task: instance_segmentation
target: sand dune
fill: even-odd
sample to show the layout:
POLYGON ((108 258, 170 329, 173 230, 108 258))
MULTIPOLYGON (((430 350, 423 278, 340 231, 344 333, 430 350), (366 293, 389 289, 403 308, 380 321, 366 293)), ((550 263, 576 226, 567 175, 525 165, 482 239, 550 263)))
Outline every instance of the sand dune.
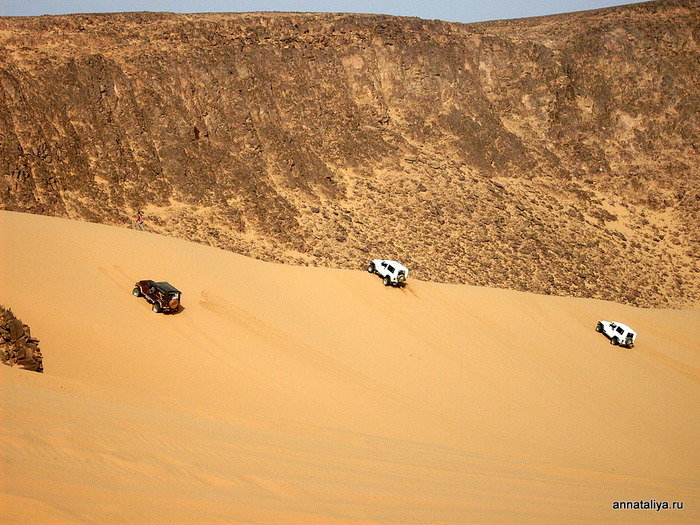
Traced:
POLYGON ((45 375, 0 366, 0 521, 124 521, 353 523, 358 522, 443 522, 588 519, 603 520, 698 520, 698 394, 700 334, 700 310, 646 310, 595 300, 540 296, 521 292, 415 281, 403 290, 386 288, 367 272, 281 266, 176 239, 100 225, 0 211, 1 259, 0 303, 11 307, 41 341, 45 375), (184 310, 176 315, 154 315, 145 301, 130 295, 134 281, 146 278, 168 281, 182 289, 184 310), (622 320, 640 331, 634 350, 615 348, 593 330, 598 319, 622 320), (613 500, 684 501, 683 511, 612 510, 613 500))

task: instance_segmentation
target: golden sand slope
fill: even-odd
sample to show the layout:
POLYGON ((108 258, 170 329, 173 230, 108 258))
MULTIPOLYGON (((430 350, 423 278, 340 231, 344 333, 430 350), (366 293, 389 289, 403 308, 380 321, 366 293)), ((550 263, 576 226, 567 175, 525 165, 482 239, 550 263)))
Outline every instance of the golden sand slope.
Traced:
POLYGON ((407 522, 571 519, 698 520, 698 378, 700 310, 646 310, 593 300, 541 296, 511 291, 412 281, 406 289, 388 289, 367 272, 275 265, 175 239, 100 225, 0 211, 1 259, 0 303, 11 307, 41 341, 46 372, 42 375, 0 366, 0 520, 76 521, 407 522), (153 314, 145 301, 130 295, 134 281, 146 278, 168 281, 183 290, 184 312, 171 316, 153 314), (623 320, 640 331, 638 346, 630 351, 611 346, 594 329, 597 319, 623 320), (684 501, 684 511, 612 511, 614 500, 684 501))

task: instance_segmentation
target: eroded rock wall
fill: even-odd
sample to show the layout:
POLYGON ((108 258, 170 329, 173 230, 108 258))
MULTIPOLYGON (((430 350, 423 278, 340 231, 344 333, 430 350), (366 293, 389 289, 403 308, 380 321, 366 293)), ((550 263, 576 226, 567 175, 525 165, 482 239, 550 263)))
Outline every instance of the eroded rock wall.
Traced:
POLYGON ((360 268, 372 257, 401 259, 417 278, 513 288, 537 292, 603 298, 646 306, 690 306, 700 298, 698 117, 700 45, 700 10, 695 0, 656 2, 552 17, 467 25, 374 15, 256 14, 173 15, 143 13, 0 19, 0 205, 4 208, 128 226, 139 209, 145 212, 147 229, 281 262, 360 268))

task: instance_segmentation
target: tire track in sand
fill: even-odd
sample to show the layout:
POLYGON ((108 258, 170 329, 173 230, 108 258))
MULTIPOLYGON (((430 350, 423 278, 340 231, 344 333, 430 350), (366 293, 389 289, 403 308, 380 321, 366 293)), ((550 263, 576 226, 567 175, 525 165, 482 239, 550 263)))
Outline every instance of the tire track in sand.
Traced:
POLYGON ((288 334, 272 326, 259 318, 219 296, 210 292, 202 291, 199 302, 200 306, 216 315, 236 324, 242 329, 276 349, 282 351, 291 357, 312 367, 327 371, 351 384, 384 397, 389 397, 393 400, 401 403, 412 402, 410 398, 362 374, 351 367, 308 345, 296 341, 288 334))

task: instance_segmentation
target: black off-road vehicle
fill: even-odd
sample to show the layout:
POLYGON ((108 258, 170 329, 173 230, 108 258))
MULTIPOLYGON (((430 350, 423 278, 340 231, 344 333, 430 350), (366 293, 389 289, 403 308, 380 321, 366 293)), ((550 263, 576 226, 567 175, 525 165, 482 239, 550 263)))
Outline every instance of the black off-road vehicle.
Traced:
POLYGON ((136 283, 132 294, 137 297, 145 297, 147 301, 151 303, 153 312, 157 313, 164 312, 177 312, 180 308, 181 292, 167 282, 155 282, 151 280, 141 280, 136 283))

